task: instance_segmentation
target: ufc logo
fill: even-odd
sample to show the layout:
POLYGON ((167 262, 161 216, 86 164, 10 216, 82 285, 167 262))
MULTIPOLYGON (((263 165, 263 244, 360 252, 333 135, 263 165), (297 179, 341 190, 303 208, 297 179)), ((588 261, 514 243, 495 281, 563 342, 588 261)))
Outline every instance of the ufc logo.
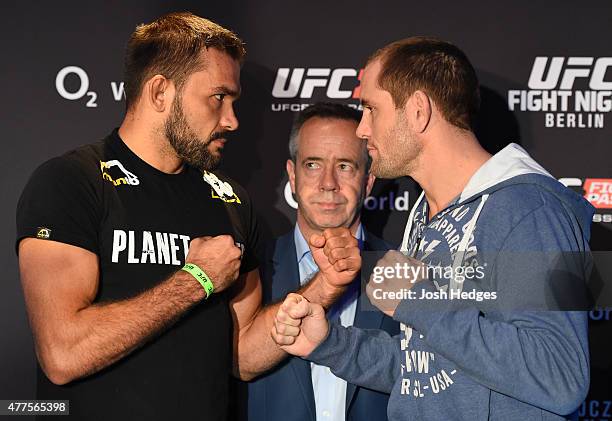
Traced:
POLYGON ((358 98, 359 94, 359 85, 351 90, 346 90, 340 89, 344 78, 353 78, 360 81, 361 73, 351 68, 339 68, 335 69, 323 68, 310 68, 306 69, 302 68, 279 68, 276 77, 272 91, 273 98, 294 98, 298 96, 301 98, 312 98, 315 88, 326 88, 326 94, 328 98, 339 99, 358 98))
POLYGON ((536 57, 531 72, 528 84, 529 88, 533 90, 550 90, 558 87, 562 90, 571 90, 576 79, 581 78, 589 78, 589 88, 592 90, 612 90, 612 81, 606 81, 604 80, 608 67, 612 66, 612 57, 601 57, 596 60, 592 57, 536 57), (548 65, 548 71, 545 70, 548 65))

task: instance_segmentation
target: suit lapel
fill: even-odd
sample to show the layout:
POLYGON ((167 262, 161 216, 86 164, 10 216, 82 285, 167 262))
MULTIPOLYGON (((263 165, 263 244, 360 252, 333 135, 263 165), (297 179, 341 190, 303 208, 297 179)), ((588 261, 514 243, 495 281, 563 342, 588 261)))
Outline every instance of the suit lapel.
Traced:
MULTIPOLYGON (((276 244, 273 257, 272 292, 272 301, 284 299, 287 294, 297 290, 301 287, 299 278, 299 274, 293 229, 289 233, 279 238, 276 244)), ((303 396, 305 404, 308 409, 311 420, 316 420, 316 415, 314 395, 312 384, 311 370, 310 363, 297 357, 291 357, 290 365, 303 396)))
POLYGON ((311 420, 316 420, 316 414, 314 393, 312 384, 311 367, 310 362, 297 357, 290 357, 293 359, 290 363, 296 377, 296 379, 301 391, 305 402, 308 409, 311 420))
MULTIPOLYGON (((353 326, 363 329, 380 329, 383 321, 383 313, 377 310, 372 311, 367 309, 362 311, 361 300, 363 299, 367 299, 367 297, 361 295, 362 292, 360 284, 360 295, 358 298, 356 311, 353 326)), ((368 240, 376 238, 366 232, 365 234, 366 240, 363 247, 363 251, 368 251, 384 249, 385 245, 381 240, 373 244, 368 240)), ((347 382, 346 403, 347 414, 353 400, 357 387, 353 384, 347 382)), ((359 281, 361 284, 361 279, 359 281)))
POLYGON ((293 237, 293 230, 277 240, 272 260, 273 266, 273 273, 271 274, 272 294, 272 300, 284 299, 287 294, 300 288, 299 271, 297 263, 296 249, 293 237))

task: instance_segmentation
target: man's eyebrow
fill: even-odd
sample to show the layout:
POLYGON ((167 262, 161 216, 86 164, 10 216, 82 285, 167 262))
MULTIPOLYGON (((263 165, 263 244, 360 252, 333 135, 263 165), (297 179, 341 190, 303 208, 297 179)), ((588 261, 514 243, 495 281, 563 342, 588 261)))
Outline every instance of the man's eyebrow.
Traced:
POLYGON ((237 99, 240 95, 240 91, 235 90, 228 87, 224 85, 219 85, 221 86, 214 87, 213 90, 217 92, 220 92, 229 96, 233 97, 237 99))
POLYGON ((323 161, 323 158, 314 156, 309 156, 311 157, 306 157, 301 160, 302 163, 308 161, 323 161))
MULTIPOLYGON (((361 167, 360 166, 358 161, 350 158, 338 158, 334 160, 338 163, 348 163, 353 165, 357 168, 361 167)), ((317 162, 324 161, 324 158, 312 156, 308 157, 306 157, 301 160, 301 164, 302 163, 310 161, 314 161, 317 162)))
POLYGON ((358 161, 350 158, 338 158, 337 161, 341 163, 348 163, 353 165, 357 168, 361 167, 360 166, 358 161))

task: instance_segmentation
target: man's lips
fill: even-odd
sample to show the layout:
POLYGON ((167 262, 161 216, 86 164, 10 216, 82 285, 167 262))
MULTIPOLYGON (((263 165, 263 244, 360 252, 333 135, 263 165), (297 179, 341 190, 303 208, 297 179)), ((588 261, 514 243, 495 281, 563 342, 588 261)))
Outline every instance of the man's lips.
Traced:
POLYGON ((315 202, 315 206, 316 205, 324 209, 335 209, 343 205, 343 203, 331 202, 315 202))

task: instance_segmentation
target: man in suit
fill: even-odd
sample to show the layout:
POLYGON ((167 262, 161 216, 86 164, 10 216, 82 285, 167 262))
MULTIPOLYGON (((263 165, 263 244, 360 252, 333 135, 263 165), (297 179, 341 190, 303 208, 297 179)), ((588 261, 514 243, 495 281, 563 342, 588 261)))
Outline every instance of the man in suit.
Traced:
MULTIPOLYGON (((282 300, 288 293, 299 289, 308 282, 317 271, 308 243, 312 234, 319 234, 326 228, 347 227, 358 240, 361 250, 388 250, 386 243, 364 230, 360 221, 360 212, 364 200, 371 191, 374 179, 369 170, 369 157, 365 143, 354 134, 361 118, 360 112, 341 104, 317 103, 298 114, 291 131, 289 147, 290 155, 286 165, 292 191, 298 204, 296 228, 276 239, 269 247, 262 267, 263 299, 266 303, 282 300)), ((290 357, 274 369, 248 385, 248 415, 250 421, 345 421, 376 421, 386 419, 388 395, 352 385, 333 375, 327 367, 315 365, 296 357, 290 357)), ((374 329, 383 329, 393 334, 398 332, 399 325, 381 312, 362 308, 360 301, 360 280, 359 275, 328 311, 328 318, 332 323, 374 329)))

